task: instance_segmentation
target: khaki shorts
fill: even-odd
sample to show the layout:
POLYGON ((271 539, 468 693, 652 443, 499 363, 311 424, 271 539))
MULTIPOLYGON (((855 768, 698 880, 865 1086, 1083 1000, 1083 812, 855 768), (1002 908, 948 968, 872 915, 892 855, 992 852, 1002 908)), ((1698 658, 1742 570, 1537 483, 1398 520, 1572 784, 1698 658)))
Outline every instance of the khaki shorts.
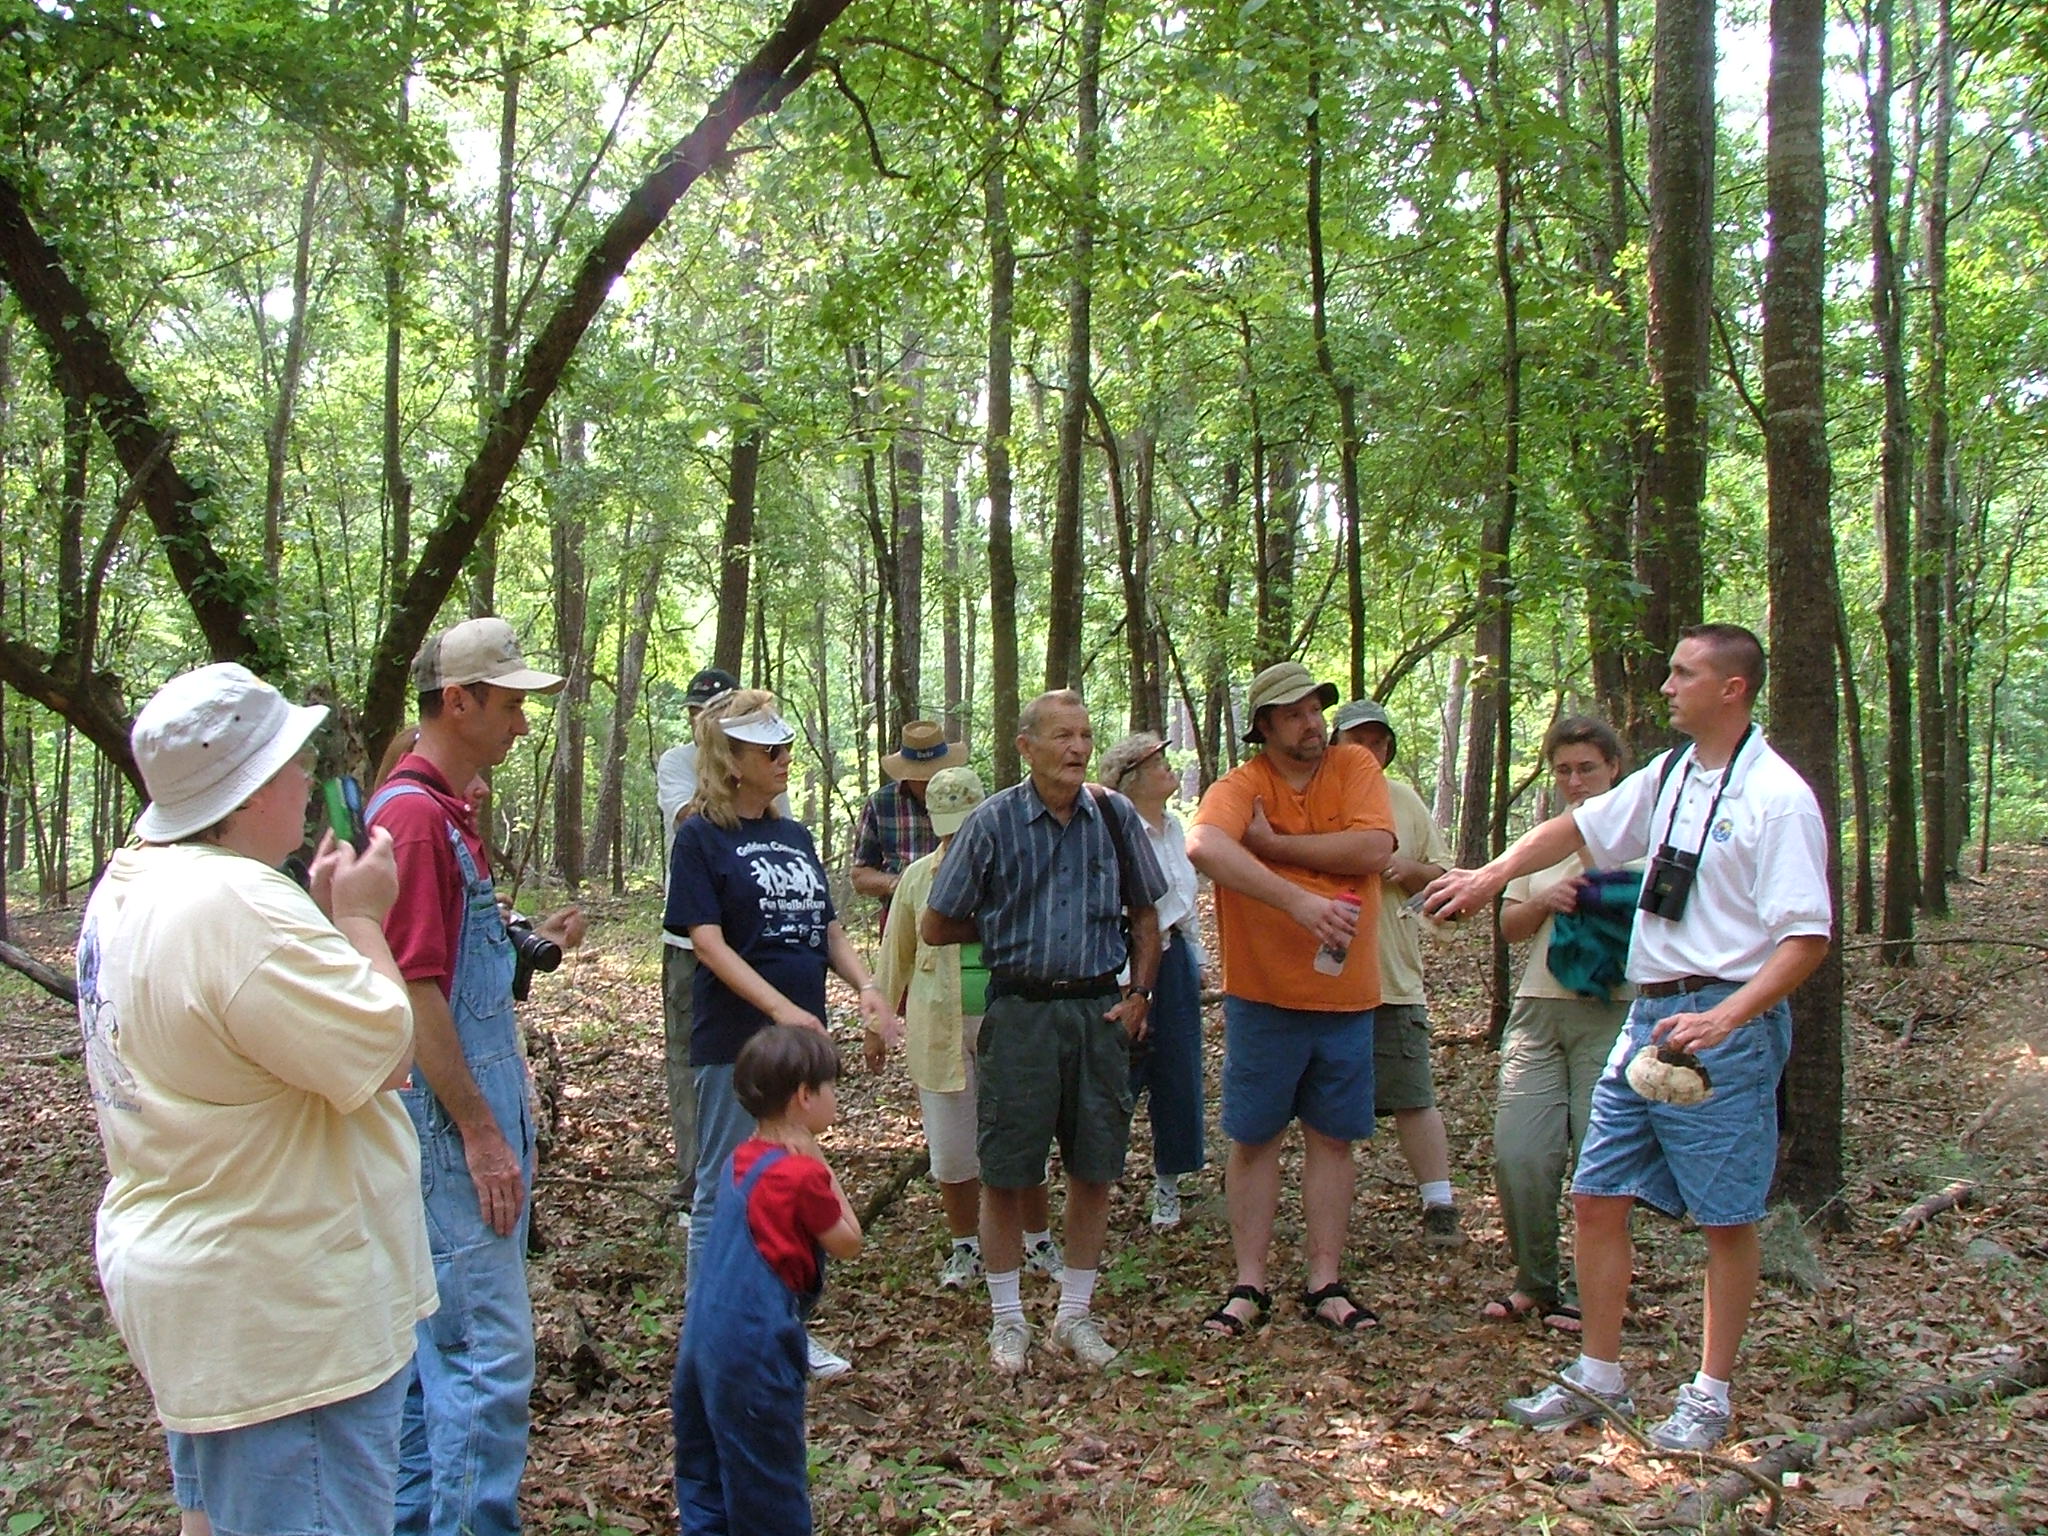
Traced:
POLYGON ((1056 1139, 1069 1177, 1087 1183, 1112 1183, 1123 1174, 1133 1108, 1127 1035, 1122 1023, 1102 1017, 1118 1000, 1114 991, 1099 996, 1038 1002, 1007 994, 990 998, 976 1047, 978 1152, 983 1183, 996 1189, 1029 1189, 1045 1182, 1047 1152, 1056 1139))
POLYGON ((1375 1115, 1383 1117, 1400 1111, 1434 1107, 1435 1100, 1429 1050, 1430 1029, 1425 1005, 1382 1003, 1374 1015, 1374 1055, 1375 1115))

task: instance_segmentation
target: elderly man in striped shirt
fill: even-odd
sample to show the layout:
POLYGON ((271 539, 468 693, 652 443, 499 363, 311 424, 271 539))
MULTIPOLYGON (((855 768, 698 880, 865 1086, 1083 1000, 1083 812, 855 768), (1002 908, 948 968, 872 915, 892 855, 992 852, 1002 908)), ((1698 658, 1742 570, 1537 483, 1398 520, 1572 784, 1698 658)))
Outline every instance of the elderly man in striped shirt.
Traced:
POLYGON ((1156 905, 1167 886, 1134 807, 1120 794, 1086 786, 1094 733, 1080 695, 1061 689, 1033 699, 1020 714, 1018 746, 1031 771, 1028 780, 989 797, 965 821, 940 867, 919 927, 928 945, 980 942, 989 975, 988 1002, 978 1042, 978 1148, 982 1172, 981 1238, 993 1311, 991 1362, 1007 1375, 1023 1370, 1032 1337, 1019 1297, 1022 1252, 1021 1198, 1043 1180, 1048 1149, 1056 1136, 1068 1178, 1065 1270, 1051 1342, 1083 1365, 1100 1371, 1116 1358, 1089 1312, 1107 1223, 1110 1187, 1123 1171, 1133 1103, 1128 1084, 1130 1042, 1143 1038, 1160 952, 1156 905))

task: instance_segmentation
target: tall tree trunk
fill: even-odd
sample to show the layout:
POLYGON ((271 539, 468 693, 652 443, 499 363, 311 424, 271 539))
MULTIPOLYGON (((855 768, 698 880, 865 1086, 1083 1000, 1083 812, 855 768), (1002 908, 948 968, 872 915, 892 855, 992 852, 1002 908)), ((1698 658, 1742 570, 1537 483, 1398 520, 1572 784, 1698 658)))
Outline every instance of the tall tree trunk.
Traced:
POLYGON ((613 709, 600 786, 591 862, 593 870, 610 870, 613 894, 623 896, 625 886, 624 771, 630 748, 630 729, 638 711, 653 616, 658 606, 666 549, 657 537, 627 612, 621 615, 613 709))
POLYGON ((925 362, 918 340, 909 340, 901 369, 909 419, 895 435, 891 455, 891 494, 893 525, 893 628, 890 678, 893 707, 892 734, 898 734, 906 722, 923 716, 921 671, 922 667, 925 461, 923 428, 925 417, 925 362))
POLYGON ((947 741, 964 741, 963 706, 968 702, 963 691, 962 602, 963 589, 960 546, 961 504, 956 474, 948 474, 941 493, 942 564, 941 569, 942 644, 945 700, 941 721, 947 741))
MULTIPOLYGON (((501 407, 508 379, 511 341, 511 278, 513 225, 517 196, 517 137, 523 81, 524 19, 522 11, 508 42, 501 43, 500 60, 502 76, 491 252, 491 275, 483 354, 482 406, 486 430, 493 414, 501 407)), ((482 617, 496 611, 495 587, 498 564, 499 532, 495 519, 481 530, 471 562, 471 614, 482 617)))
POLYGON ((1295 607, 1294 590, 1299 525, 1302 511, 1301 464, 1295 444, 1274 444, 1266 448, 1264 493, 1253 502, 1258 551, 1255 663, 1260 668, 1292 656, 1295 607))
POLYGON ((1855 881, 1853 886, 1854 926, 1856 933, 1866 935, 1876 932, 1876 883, 1874 873, 1875 828, 1870 776, 1862 728, 1862 708, 1846 613, 1838 590, 1836 608, 1836 649, 1842 689, 1842 719, 1845 727, 1851 783, 1851 799, 1857 832, 1855 881))
MULTIPOLYGON (((1824 389, 1824 337, 1826 168, 1821 131, 1825 0, 1772 0, 1767 155, 1768 246, 1764 298, 1763 362, 1769 513, 1771 716, 1775 744, 1814 789, 1827 828, 1827 872, 1837 936, 1841 925, 1840 811, 1838 781, 1838 685, 1835 671, 1837 598, 1824 389)), ((1780 1161, 1779 1188, 1810 1216, 1836 1204, 1842 1187, 1843 969, 1839 942, 1792 998, 1795 1044, 1786 1074, 1787 1142, 1780 1161)))
MULTIPOLYGON (((406 473, 403 458, 403 366, 405 321, 405 246, 409 212, 411 165, 402 158, 394 170, 384 227, 382 252, 384 351, 381 421, 381 491, 387 539, 385 570, 385 605, 388 612, 398 609, 407 579, 411 550, 412 483, 406 473)), ((406 131, 410 116, 409 75, 399 81, 395 115, 400 132, 406 131)), ((408 51, 416 13, 414 5, 405 4, 403 33, 408 51)), ((382 746, 372 752, 373 761, 382 746)))
POLYGON ((266 469, 264 509, 264 571, 274 615, 283 548, 284 481, 297 396, 303 374, 310 295, 310 266, 313 235, 326 162, 324 147, 316 143, 311 153, 296 232, 289 317, 283 357, 277 381, 277 397, 265 437, 266 469))
POLYGON ((588 577, 584 558, 585 508, 581 491, 587 426, 580 412, 572 409, 563 413, 560 459, 569 485, 568 494, 553 498, 550 529, 554 594, 554 644, 567 684, 554 702, 554 863, 565 883, 574 890, 584 883, 584 798, 588 716, 592 682, 587 640, 588 577))
POLYGON ((1621 416, 1603 434, 1597 450, 1599 494, 1587 499, 1584 511, 1589 555, 1587 622, 1595 694, 1602 715, 1628 735, 1632 721, 1654 712, 1631 694, 1632 678, 1644 670, 1634 657, 1645 648, 1640 601, 1634 591, 1630 536, 1650 444, 1640 410, 1620 403, 1634 397, 1642 360, 1631 291, 1617 264, 1634 235, 1622 77, 1619 0, 1602 0, 1597 73, 1601 115, 1599 154, 1605 216, 1590 256, 1591 278, 1604 303, 1596 323, 1606 334, 1605 353, 1612 383, 1603 393, 1621 416))
POLYGON ((755 385, 765 365, 765 342, 758 323, 750 320, 744 324, 742 339, 743 365, 748 382, 732 424, 733 437, 727 465, 727 500, 720 554, 720 581, 712 665, 740 677, 750 611, 749 588, 756 520, 758 475, 764 436, 764 419, 755 385))
POLYGON ((1892 184, 1893 0, 1872 0, 1866 31, 1867 120, 1870 139, 1870 207, 1873 274, 1871 302, 1883 382, 1883 421, 1880 441, 1877 515, 1882 547, 1883 591, 1878 612, 1884 639, 1887 709, 1885 851, 1880 956, 1887 965, 1911 965, 1917 889, 1911 657, 1910 438, 1903 351, 1903 287, 1893 235, 1892 184), (1869 50, 1875 46, 1874 75, 1869 50))
POLYGON ((1091 325, 1093 249, 1098 211, 1098 162, 1100 131, 1100 64, 1106 0, 1082 0, 1076 107, 1073 215, 1067 297, 1066 387, 1059 418, 1054 518, 1049 554, 1049 607, 1045 673, 1046 689, 1082 686, 1084 588, 1081 546, 1082 474, 1087 409, 1092 388, 1091 325))
POLYGON ((1950 0, 1934 0, 1935 20, 1933 72, 1934 102, 1923 224, 1923 277, 1927 300, 1926 370, 1922 394, 1927 425, 1915 539, 1914 597, 1920 746, 1921 874, 1920 905, 1932 915, 1948 914, 1946 876, 1953 862, 1949 839, 1949 715, 1954 703, 1944 694, 1943 629, 1953 604, 1944 591, 1954 538, 1948 392, 1947 268, 1950 164, 1954 111, 1954 48, 1950 0))
MULTIPOLYGON (((1308 83, 1308 109, 1303 115, 1307 150, 1305 214, 1311 285, 1311 320, 1318 368, 1338 408, 1340 520, 1343 528, 1348 628, 1349 698, 1366 697, 1364 594, 1360 521, 1361 515, 1358 469, 1359 448, 1355 381, 1338 370, 1328 336, 1328 279, 1323 228, 1325 155, 1320 69, 1311 68, 1308 83)), ((1320 36, 1320 5, 1311 6, 1311 36, 1320 36)))
POLYGON ((982 97, 988 153, 983 178, 985 233, 989 262, 988 369, 985 460, 989 506, 988 549, 990 601, 992 698, 989 730, 995 788, 1006 787, 1019 781, 1021 763, 1016 743, 1020 676, 1016 607, 1017 583, 1013 557, 1011 440, 1016 252, 1007 199, 1006 162, 1011 149, 1004 75, 1009 32, 1007 0, 982 0, 982 97))
POLYGON ((1441 714, 1440 745, 1437 775, 1432 811, 1433 818, 1440 827, 1453 826, 1457 813, 1457 775, 1462 737, 1462 716, 1466 689, 1467 663, 1463 654, 1452 656, 1441 714))
POLYGON ((1661 433, 1648 465, 1645 502, 1638 518, 1635 542, 1636 577, 1644 590, 1644 650, 1638 653, 1629 735, 1640 756, 1661 740, 1656 694, 1680 629, 1700 621, 1703 609, 1700 508, 1705 489, 1707 434, 1705 394, 1709 373, 1714 234, 1715 113, 1715 0, 1657 0, 1649 151, 1648 352, 1651 383, 1662 414, 1661 433))

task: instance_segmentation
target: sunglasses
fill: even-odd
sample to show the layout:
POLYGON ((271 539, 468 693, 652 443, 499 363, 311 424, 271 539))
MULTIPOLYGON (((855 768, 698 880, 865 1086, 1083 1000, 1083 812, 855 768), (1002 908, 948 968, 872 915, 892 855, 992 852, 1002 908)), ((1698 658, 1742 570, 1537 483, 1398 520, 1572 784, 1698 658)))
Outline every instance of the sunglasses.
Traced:
POLYGON ((789 759, 793 753, 791 743, 779 743, 770 745, 752 744, 772 763, 778 763, 789 759))

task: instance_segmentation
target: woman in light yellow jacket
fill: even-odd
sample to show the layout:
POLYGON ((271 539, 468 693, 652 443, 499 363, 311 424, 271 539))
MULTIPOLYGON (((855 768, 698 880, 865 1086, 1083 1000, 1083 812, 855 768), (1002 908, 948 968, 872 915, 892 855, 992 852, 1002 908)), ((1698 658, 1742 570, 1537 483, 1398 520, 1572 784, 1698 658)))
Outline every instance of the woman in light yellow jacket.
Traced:
MULTIPOLYGON (((988 980, 978 944, 931 946, 917 936, 918 918, 954 834, 986 792, 972 768, 941 769, 928 783, 924 806, 940 839, 938 849, 906 867, 894 892, 875 970, 884 999, 906 1019, 905 1054, 910 1076, 918 1089, 933 1178, 939 1183, 951 1247, 938 1277, 941 1286, 959 1289, 975 1284, 984 1274, 979 1235, 980 1166, 977 1151, 977 1044, 988 980)), ((1045 1185, 1024 1192, 1025 1268, 1057 1278, 1064 1261, 1050 1234, 1045 1185)), ((871 1030, 863 1041, 869 1069, 879 1069, 886 1051, 883 1039, 871 1030)))

